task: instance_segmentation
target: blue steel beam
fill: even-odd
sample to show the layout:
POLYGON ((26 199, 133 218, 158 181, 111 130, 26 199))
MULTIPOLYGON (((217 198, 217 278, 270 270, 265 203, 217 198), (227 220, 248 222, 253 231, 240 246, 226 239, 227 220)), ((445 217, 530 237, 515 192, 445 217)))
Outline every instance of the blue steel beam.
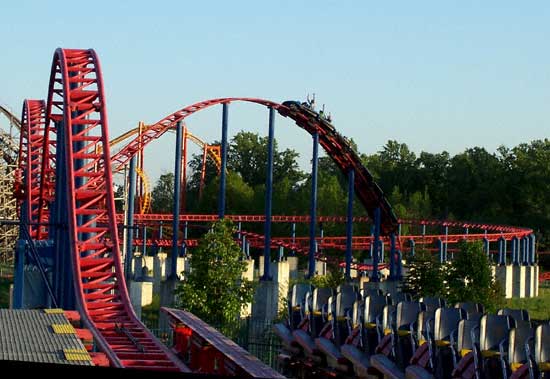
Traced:
POLYGON ((127 200, 126 241, 125 272, 126 281, 129 285, 132 274, 131 268, 133 255, 134 223, 134 210, 135 198, 136 176, 136 156, 133 156, 130 161, 129 168, 129 183, 127 200))
MULTIPOLYGON (((274 143, 275 112, 275 111, 271 106, 269 109, 269 124, 268 145, 267 168, 266 183, 265 206, 264 241, 264 273, 260 279, 261 280, 271 280, 270 271, 271 249, 271 229, 272 207, 273 176, 273 165, 274 143)), ((278 259, 282 259, 281 255, 278 259)))
POLYGON ((346 233, 346 240, 345 271, 345 279, 349 282, 351 279, 352 248, 353 226, 353 206, 354 194, 355 176, 355 172, 352 168, 348 173, 348 199, 346 233))
POLYGON ((315 238, 316 236, 317 191, 318 156, 319 134, 320 132, 316 131, 313 134, 313 146, 312 161, 311 184, 310 222, 310 237, 309 242, 308 277, 311 278, 315 275, 315 264, 316 242, 315 238))
POLYGON ((227 144, 228 132, 228 103, 224 103, 222 106, 222 128, 221 151, 221 162, 220 183, 218 201, 218 213, 220 219, 224 218, 225 214, 226 202, 226 174, 227 160, 228 148, 227 144))
POLYGON ((169 279, 174 280, 178 279, 177 270, 177 261, 179 254, 178 238, 179 230, 179 215, 180 209, 181 187, 182 154, 183 134, 183 121, 178 121, 176 129, 176 140, 174 180, 174 191, 173 212, 172 231, 173 229, 171 259, 171 266, 169 279))
POLYGON ((374 214, 374 234, 373 245, 372 260, 373 268, 370 281, 375 282, 379 282, 380 278, 378 266, 379 262, 380 238, 380 228, 381 216, 380 207, 376 207, 374 214))
POLYGON ((397 275, 396 274, 396 240, 395 233, 391 233, 390 236, 390 247, 389 268, 390 272, 389 276, 389 280, 395 280, 397 275))

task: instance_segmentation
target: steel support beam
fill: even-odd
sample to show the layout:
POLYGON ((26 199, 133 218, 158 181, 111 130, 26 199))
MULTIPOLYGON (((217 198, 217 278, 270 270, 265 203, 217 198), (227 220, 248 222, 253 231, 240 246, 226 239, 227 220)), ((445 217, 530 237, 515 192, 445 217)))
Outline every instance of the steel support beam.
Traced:
POLYGON ((317 185, 318 163, 319 132, 315 131, 313 135, 312 169, 311 176, 311 192, 310 215, 310 232, 308 264, 308 277, 311 278, 315 275, 315 271, 316 235, 317 197, 317 185))
MULTIPOLYGON (((269 111, 268 154, 267 159, 266 189, 265 198, 265 211, 264 234, 264 273, 260 279, 264 281, 272 279, 270 275, 271 247, 271 227, 272 205, 273 179, 273 165, 274 143, 275 114, 275 110, 270 106, 269 111)), ((279 261, 282 257, 280 256, 282 251, 279 251, 279 261)))

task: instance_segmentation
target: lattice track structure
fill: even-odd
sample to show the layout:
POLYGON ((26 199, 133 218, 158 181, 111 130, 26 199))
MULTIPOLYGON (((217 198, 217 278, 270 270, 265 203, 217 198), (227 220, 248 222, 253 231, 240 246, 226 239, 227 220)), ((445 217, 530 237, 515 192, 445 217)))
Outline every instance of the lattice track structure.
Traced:
POLYGON ((41 209, 48 210, 39 217, 41 221, 48 221, 50 211, 53 218, 58 216, 60 204, 66 200, 68 208, 63 216, 68 225, 69 249, 73 270, 76 303, 86 327, 90 329, 98 346, 107 356, 112 366, 119 367, 174 371, 189 371, 175 355, 152 335, 136 316, 132 308, 126 287, 120 259, 119 243, 116 230, 115 215, 106 109, 100 65, 94 50, 57 49, 53 59, 48 97, 40 194, 41 209), (47 196, 56 180, 55 198, 53 202, 47 196), (55 166, 54 149, 60 163, 65 165, 61 168, 55 166), (98 218, 107 218, 107 223, 97 224, 98 218), (60 177, 54 178, 54 166, 56 175, 65 171, 60 177))
MULTIPOLYGON (((14 187, 16 176, 18 155, 17 157, 18 147, 12 135, 0 129, 0 148, 2 153, 0 162, 0 219, 14 221, 18 221, 17 208, 17 201, 14 197, 14 187)), ((13 253, 18 234, 18 225, 0 225, 0 263, 4 263, 8 264, 13 262, 13 253)), ((19 120, 12 122, 16 118, 9 120, 14 125, 19 125, 19 120)))

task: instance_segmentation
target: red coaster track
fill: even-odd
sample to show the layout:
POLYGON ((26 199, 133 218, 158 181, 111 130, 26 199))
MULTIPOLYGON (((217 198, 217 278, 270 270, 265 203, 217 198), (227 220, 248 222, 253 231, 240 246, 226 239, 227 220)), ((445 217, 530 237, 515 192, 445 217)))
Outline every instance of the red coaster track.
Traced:
MULTIPOLYGON (((115 214, 106 110, 100 66, 94 50, 79 50, 59 49, 55 52, 52 66, 48 100, 46 125, 53 121, 58 129, 46 130, 46 138, 53 132, 60 136, 58 148, 64 148, 67 178, 66 189, 68 195, 68 236, 70 240, 77 304, 85 324, 92 332, 99 347, 108 357, 112 366, 158 370, 189 371, 164 345, 157 340, 137 318, 132 308, 127 291, 120 259, 118 236, 116 231, 115 214), (108 222, 97 224, 98 218, 105 218, 108 222)), ((43 160, 43 172, 51 169, 52 139, 45 138, 45 156, 43 160)), ((47 201, 47 188, 53 181, 51 175, 42 176, 41 199, 47 201)))
MULTIPOLYGON (((34 223, 38 222, 39 216, 39 187, 44 130, 45 126, 45 102, 41 100, 25 100, 23 106, 21 121, 19 155, 18 180, 23 180, 22 175, 28 168, 28 174, 25 178, 25 183, 16 183, 16 188, 24 189, 20 194, 16 194, 21 200, 25 199, 26 206, 25 213, 26 222, 34 223)), ((43 239, 44 228, 36 225, 29 226, 29 232, 32 237, 38 239, 43 239)))
POLYGON ((281 115, 293 119, 297 125, 311 134, 319 132, 319 142, 326 152, 345 175, 351 169, 355 169, 355 192, 367 211, 370 217, 374 219, 374 210, 379 207, 381 211, 381 234, 387 235, 397 230, 397 219, 383 193, 361 161, 359 157, 346 139, 337 132, 331 124, 302 108, 289 108, 285 106, 271 101, 253 98, 220 98, 196 103, 171 114, 149 127, 146 131, 136 137, 116 154, 112 158, 113 170, 118 170, 150 142, 160 137, 169 130, 175 128, 178 122, 197 112, 216 105, 240 101, 255 103, 276 109, 281 115))

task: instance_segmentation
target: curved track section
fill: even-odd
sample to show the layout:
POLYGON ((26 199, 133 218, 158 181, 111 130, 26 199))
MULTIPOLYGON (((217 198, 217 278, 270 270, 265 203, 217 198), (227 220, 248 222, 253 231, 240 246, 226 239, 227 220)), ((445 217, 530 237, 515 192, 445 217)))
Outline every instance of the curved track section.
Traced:
MULTIPOLYGON (((218 150, 216 154, 216 150, 208 149, 211 145, 208 144, 203 140, 197 136, 186 130, 185 136, 194 143, 200 148, 208 154, 212 159, 216 165, 218 172, 221 168, 221 157, 218 150)), ((134 136, 138 135, 140 130, 139 126, 132 129, 111 140, 110 140, 109 144, 111 148, 134 136)), ((151 126, 145 124, 145 131, 151 126)))
POLYGON ((137 318, 131 306, 125 283, 120 259, 119 244, 115 221, 115 213, 107 127, 106 107, 99 61, 93 50, 77 50, 57 49, 53 59, 48 100, 48 120, 55 121, 60 145, 56 148, 64 150, 63 162, 66 172, 66 190, 68 194, 68 232, 71 249, 76 301, 86 327, 91 330, 99 347, 108 357, 112 366, 132 368, 179 371, 189 371, 166 347, 157 340, 137 318), (105 225, 96 222, 101 217, 106 217, 108 221, 105 225))
POLYGON ((397 219, 388 201, 368 170, 363 165, 359 157, 345 138, 339 134, 331 124, 306 108, 298 105, 290 107, 266 100, 251 98, 220 98, 197 103, 175 112, 149 127, 145 132, 135 138, 127 145, 111 158, 115 170, 119 169, 150 142, 160 137, 167 131, 175 128, 177 123, 195 113, 215 105, 239 101, 256 103, 268 107, 276 109, 281 115, 293 119, 297 125, 311 134, 318 132, 321 145, 343 173, 347 173, 351 169, 355 169, 355 192, 367 211, 370 217, 374 217, 375 209, 379 207, 381 211, 381 233, 386 235, 396 231, 398 226, 397 219))
POLYGON ((25 100, 23 104, 19 151, 19 173, 23 178, 23 183, 21 191, 26 205, 22 211, 26 213, 22 216, 29 225, 29 232, 31 237, 39 240, 45 238, 45 227, 36 225, 39 221, 40 193, 40 181, 42 152, 46 121, 45 112, 45 102, 42 100, 25 100))
POLYGON ((0 113, 4 114, 4 115, 10 122, 10 124, 14 126, 19 130, 21 129, 21 122, 11 111, 4 107, 0 105, 0 113))

